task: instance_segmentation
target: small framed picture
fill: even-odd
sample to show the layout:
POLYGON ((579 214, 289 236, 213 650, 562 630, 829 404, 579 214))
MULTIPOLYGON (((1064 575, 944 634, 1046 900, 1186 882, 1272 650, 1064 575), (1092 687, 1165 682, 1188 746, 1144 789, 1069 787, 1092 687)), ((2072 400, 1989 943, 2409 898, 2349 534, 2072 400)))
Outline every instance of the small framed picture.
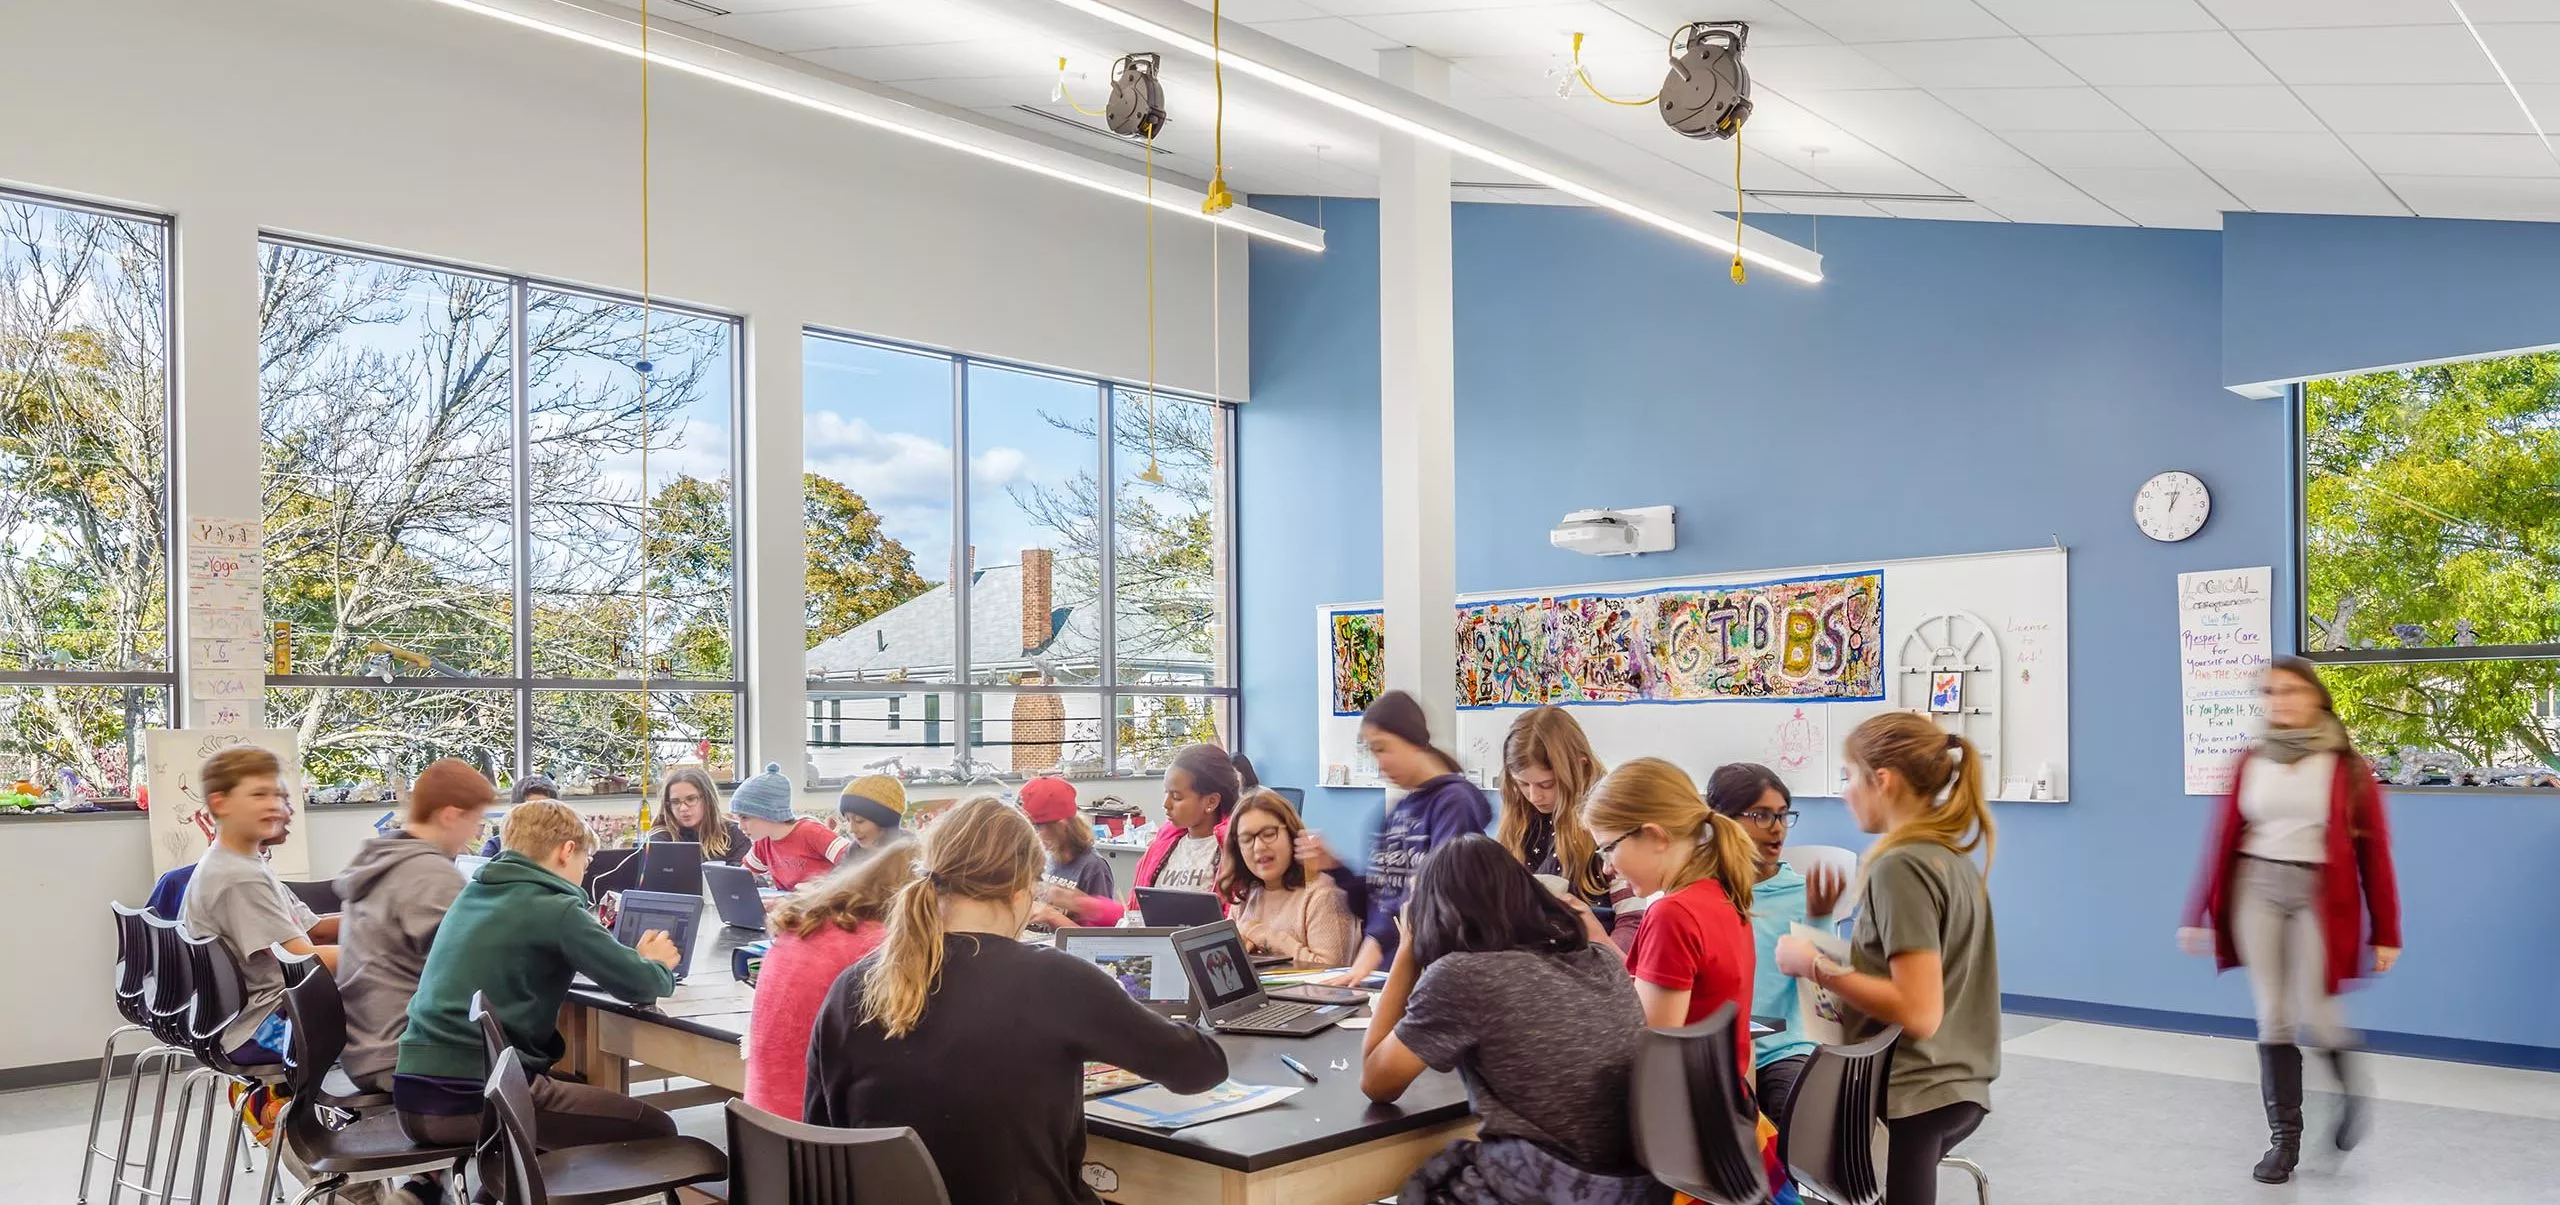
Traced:
POLYGON ((1939 714, 1957 714, 1963 712, 1963 675, 1961 671, 1934 671, 1931 676, 1929 711, 1939 714))

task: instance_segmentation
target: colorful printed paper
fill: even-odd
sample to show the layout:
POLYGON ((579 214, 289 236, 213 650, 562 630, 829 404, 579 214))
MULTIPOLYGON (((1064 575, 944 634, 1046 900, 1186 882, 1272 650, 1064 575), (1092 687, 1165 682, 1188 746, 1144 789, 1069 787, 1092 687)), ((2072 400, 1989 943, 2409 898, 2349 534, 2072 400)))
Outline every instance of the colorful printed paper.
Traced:
POLYGON ((1382 611, 1374 610, 1338 612, 1331 616, 1333 711, 1337 716, 1362 714, 1383 692, 1384 672, 1383 652, 1384 620, 1382 611))

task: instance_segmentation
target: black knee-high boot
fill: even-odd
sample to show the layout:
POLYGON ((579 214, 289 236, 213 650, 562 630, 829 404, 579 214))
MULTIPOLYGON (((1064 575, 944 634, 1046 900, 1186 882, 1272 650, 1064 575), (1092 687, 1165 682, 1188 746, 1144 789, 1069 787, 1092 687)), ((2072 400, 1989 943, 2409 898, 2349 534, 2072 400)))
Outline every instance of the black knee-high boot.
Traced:
POLYGON ((2335 1147, 2342 1152, 2354 1150, 2364 1135, 2366 1119, 2357 1076, 2359 1063, 2358 1052, 2342 1049, 2330 1049, 2326 1054, 2340 1084, 2342 1103, 2334 1139, 2335 1147))
POLYGON ((2299 1046, 2262 1044, 2257 1047, 2260 1056, 2262 1094, 2271 1136, 2271 1146, 2252 1171, 2255 1179, 2265 1184, 2285 1183, 2298 1163, 2303 1125, 2303 1060, 2299 1046))

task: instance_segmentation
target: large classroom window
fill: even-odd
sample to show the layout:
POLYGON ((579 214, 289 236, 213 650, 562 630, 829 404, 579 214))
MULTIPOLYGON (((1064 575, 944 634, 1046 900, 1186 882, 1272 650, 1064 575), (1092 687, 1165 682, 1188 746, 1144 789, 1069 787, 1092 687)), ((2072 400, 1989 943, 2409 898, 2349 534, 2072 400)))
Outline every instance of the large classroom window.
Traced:
POLYGON ((2387 777, 2400 784, 2560 788, 2560 727, 2552 701, 2560 689, 2560 352, 2484 359, 2310 382, 2301 390, 2304 649, 2319 662, 2352 734, 2387 777))
POLYGON ((0 796, 22 783, 75 798, 126 797, 139 772, 143 731, 167 725, 176 678, 170 660, 169 477, 170 383, 169 225, 159 218, 0 191, 0 796))
POLYGON ((460 756, 502 781, 539 772, 575 793, 619 794, 677 764, 702 763, 725 782, 735 774, 744 700, 735 636, 742 563, 738 499, 739 325, 731 318, 496 276, 273 240, 263 243, 262 398, 267 615, 289 652, 289 672, 269 675, 268 721, 298 731, 315 787, 399 782, 433 757, 460 756))
POLYGON ((808 606, 806 703, 811 735, 806 778, 822 785, 877 771, 920 784, 1010 780, 1050 771, 1079 777, 1159 773, 1183 743, 1232 739, 1229 408, 1206 400, 812 331, 805 340, 804 420, 808 606))

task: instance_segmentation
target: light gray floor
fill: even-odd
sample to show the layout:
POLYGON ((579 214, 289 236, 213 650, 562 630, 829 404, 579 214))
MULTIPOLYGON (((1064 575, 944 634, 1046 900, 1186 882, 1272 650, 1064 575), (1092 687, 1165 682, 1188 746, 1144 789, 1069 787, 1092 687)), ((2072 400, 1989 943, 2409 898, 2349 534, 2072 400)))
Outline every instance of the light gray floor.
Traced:
MULTIPOLYGON (((2314 1068, 2306 1165, 2292 1185, 2258 1186, 2247 1173, 2266 1143, 2251 1046, 2243 1042, 2012 1016, 2004 1025, 2004 1065, 1991 1118, 1957 1153, 1986 1167, 2001 1205, 2152 1205, 2159 1202, 2315 1203, 2319 1205, 2546 1204, 2560 1199, 2560 1075, 2407 1059, 2373 1058, 2375 1130, 2359 1150, 2343 1158, 2326 1144, 2335 1109, 2324 1069, 2314 1068)), ((79 1177, 78 1150, 91 1103, 88 1085, 0 1094, 0 1204, 71 1205, 79 1177)), ((716 1139, 721 1129, 716 1108, 679 1114, 685 1132, 716 1139)), ((1972 1202, 1971 1181, 1950 1172, 1940 1198, 1949 1205, 1972 1202)), ((244 1181, 233 1201, 254 1205, 254 1185, 244 1181)), ((104 1203, 103 1167, 90 1201, 104 1203)))

